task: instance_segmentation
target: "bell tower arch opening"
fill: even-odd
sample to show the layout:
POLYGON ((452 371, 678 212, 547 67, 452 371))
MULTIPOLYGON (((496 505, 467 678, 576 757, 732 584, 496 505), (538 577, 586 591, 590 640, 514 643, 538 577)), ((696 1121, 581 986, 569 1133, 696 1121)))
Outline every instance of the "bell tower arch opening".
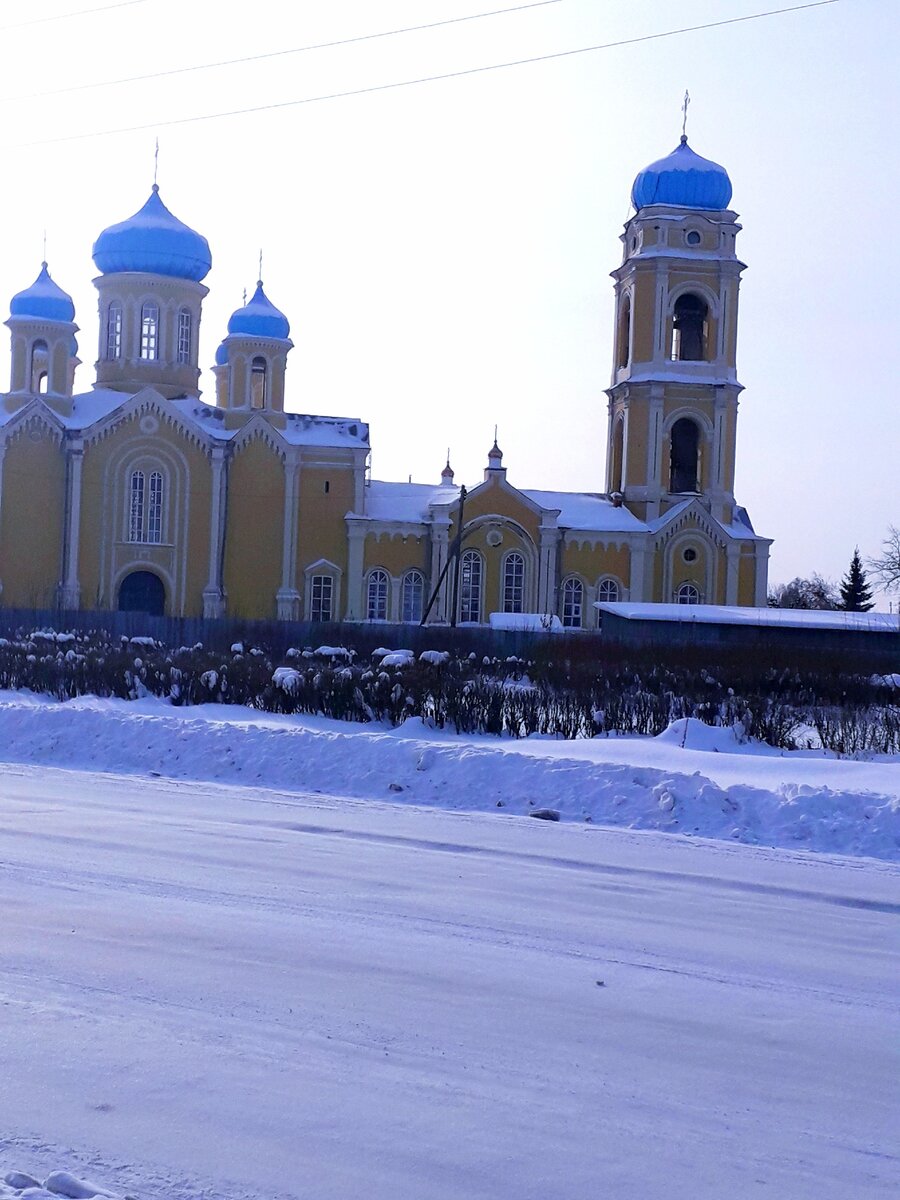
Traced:
POLYGON ((699 362, 708 360, 708 349, 709 309, 707 303, 698 295, 692 292, 680 295, 674 304, 671 356, 673 361, 699 362))
POLYGON ((700 489, 700 444, 701 432, 698 423, 689 417, 682 417, 675 421, 671 429, 670 438, 669 489, 671 493, 697 493, 700 489))

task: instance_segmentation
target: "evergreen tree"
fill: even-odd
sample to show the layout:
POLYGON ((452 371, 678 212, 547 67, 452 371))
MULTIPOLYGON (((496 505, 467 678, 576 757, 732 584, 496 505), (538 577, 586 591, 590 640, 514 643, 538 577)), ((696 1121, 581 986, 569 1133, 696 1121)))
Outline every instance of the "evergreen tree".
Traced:
POLYGON ((862 566, 858 546, 854 552, 848 571, 842 580, 840 586, 841 608, 847 611, 856 612, 866 612, 873 608, 872 592, 867 582, 866 573, 862 566))

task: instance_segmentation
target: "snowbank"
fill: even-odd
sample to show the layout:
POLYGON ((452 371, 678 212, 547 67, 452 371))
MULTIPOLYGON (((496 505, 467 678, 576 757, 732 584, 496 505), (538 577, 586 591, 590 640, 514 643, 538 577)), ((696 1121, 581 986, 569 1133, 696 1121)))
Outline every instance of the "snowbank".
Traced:
POLYGON ((398 731, 371 730, 310 719, 268 717, 250 710, 215 707, 214 720, 201 709, 176 709, 154 700, 135 703, 88 698, 60 704, 37 697, 7 694, 0 704, 0 742, 5 760, 129 774, 139 774, 333 794, 467 811, 500 810, 506 814, 527 815, 538 809, 554 809, 562 819, 844 854, 893 859, 900 857, 900 795, 861 788, 835 770, 834 784, 787 781, 760 786, 755 755, 736 756, 738 777, 724 787, 695 766, 699 756, 680 760, 685 742, 706 744, 708 759, 723 759, 722 747, 738 748, 732 730, 710 729, 697 721, 680 722, 655 741, 627 740, 630 762, 591 761, 570 752, 578 743, 531 741, 516 753, 517 744, 483 739, 462 741, 433 734, 417 718, 398 731), (642 761, 647 745, 656 750, 654 766, 642 761))

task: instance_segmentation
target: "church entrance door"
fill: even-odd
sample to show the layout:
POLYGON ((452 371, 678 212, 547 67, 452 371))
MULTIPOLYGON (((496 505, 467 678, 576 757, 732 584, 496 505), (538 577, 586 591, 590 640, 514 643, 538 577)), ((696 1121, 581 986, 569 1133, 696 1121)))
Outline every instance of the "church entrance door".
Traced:
POLYGON ((159 577, 150 571, 135 571, 127 575, 119 587, 118 611, 141 612, 156 616, 164 616, 165 602, 165 588, 159 577))

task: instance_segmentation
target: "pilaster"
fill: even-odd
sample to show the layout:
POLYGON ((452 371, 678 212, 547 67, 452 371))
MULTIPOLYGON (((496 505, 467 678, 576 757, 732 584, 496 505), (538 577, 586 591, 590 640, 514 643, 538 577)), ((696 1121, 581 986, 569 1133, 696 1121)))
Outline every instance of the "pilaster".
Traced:
POLYGON ((208 582, 202 594, 204 619, 219 619, 225 615, 225 600, 222 576, 223 553, 224 549, 227 473, 226 452, 224 447, 214 446, 211 452, 212 477, 209 546, 208 582))
POLYGON ((365 523, 347 520, 348 540, 348 556, 347 589, 345 601, 345 619, 351 621, 362 620, 362 590, 364 555, 364 548, 366 533, 365 523))
POLYGON ((80 607, 79 560, 79 547, 82 491, 82 475, 84 444, 81 438, 70 441, 66 447, 66 518, 64 531, 63 566, 63 577, 58 590, 60 606, 65 609, 76 609, 80 607))

